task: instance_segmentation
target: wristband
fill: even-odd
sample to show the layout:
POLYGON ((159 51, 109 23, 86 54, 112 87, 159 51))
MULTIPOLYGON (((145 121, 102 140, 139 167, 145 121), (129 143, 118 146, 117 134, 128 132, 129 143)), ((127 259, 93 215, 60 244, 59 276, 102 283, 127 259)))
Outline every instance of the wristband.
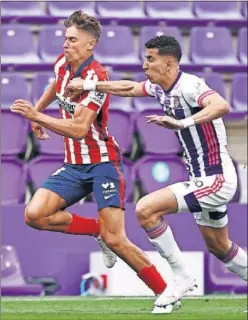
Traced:
POLYGON ((192 118, 194 117, 187 117, 187 118, 180 120, 180 121, 183 126, 183 128, 187 128, 194 125, 195 123, 194 119, 192 118))
POLYGON ((96 90, 97 80, 93 80, 88 79, 84 80, 83 89, 85 91, 94 91, 96 90))

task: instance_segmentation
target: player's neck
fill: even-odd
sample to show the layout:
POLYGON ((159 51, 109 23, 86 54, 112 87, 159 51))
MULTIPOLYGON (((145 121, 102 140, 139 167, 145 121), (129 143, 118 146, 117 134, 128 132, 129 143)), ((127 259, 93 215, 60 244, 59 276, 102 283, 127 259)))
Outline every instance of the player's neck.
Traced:
POLYGON ((178 70, 174 70, 170 72, 163 77, 163 80, 161 84, 161 87, 166 91, 171 88, 176 81, 178 77, 178 75, 180 71, 179 68, 178 70))
POLYGON ((80 58, 76 60, 70 61, 69 62, 70 68, 71 66, 72 73, 76 73, 76 72, 81 65, 86 61, 88 60, 91 55, 92 57, 92 53, 88 54, 87 56, 81 57, 80 58))

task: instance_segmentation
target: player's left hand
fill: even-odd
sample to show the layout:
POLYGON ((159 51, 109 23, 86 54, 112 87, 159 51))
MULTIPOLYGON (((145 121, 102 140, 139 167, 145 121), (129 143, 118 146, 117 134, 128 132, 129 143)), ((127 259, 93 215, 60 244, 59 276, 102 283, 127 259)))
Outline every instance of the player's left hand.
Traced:
POLYGON ((20 99, 19 99, 14 102, 14 103, 10 108, 12 112, 22 115, 25 118, 29 120, 33 121, 37 120, 38 112, 32 105, 30 102, 20 99))
POLYGON ((168 116, 148 115, 150 116, 146 116, 147 120, 147 123, 154 123, 158 125, 162 126, 169 129, 179 130, 183 128, 183 127, 182 123, 178 120, 168 116))

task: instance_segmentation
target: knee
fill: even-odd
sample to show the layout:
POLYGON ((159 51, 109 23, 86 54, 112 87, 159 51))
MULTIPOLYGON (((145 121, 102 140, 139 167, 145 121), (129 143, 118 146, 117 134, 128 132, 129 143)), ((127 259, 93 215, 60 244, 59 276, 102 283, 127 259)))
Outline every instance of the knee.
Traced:
POLYGON ((139 200, 136 206, 136 208, 135 210, 137 218, 141 226, 141 227, 145 227, 148 222, 152 219, 153 213, 151 208, 147 202, 143 200, 143 198, 140 200, 139 200))
POLYGON ((37 229, 42 230, 44 225, 42 221, 42 213, 34 207, 29 205, 28 205, 25 210, 24 216, 25 222, 27 225, 33 228, 37 229))
POLYGON ((124 235, 117 234, 106 231, 105 232, 101 234, 101 236, 106 245, 113 251, 117 253, 122 252, 128 240, 126 236, 124 235))

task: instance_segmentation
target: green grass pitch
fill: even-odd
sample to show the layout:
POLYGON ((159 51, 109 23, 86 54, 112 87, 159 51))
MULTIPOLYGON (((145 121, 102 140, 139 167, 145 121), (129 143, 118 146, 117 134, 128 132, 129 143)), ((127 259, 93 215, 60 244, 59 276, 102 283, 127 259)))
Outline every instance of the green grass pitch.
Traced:
POLYGON ((154 299, 148 298, 98 297, 94 298, 70 297, 55 297, 19 298, 1 298, 1 320, 139 320, 158 319, 195 320, 202 320, 206 319, 211 320, 238 320, 247 319, 248 314, 244 312, 247 308, 247 296, 229 295, 224 296, 216 295, 212 295, 196 298, 187 298, 182 301, 182 308, 171 314, 151 315, 151 311, 154 299))

